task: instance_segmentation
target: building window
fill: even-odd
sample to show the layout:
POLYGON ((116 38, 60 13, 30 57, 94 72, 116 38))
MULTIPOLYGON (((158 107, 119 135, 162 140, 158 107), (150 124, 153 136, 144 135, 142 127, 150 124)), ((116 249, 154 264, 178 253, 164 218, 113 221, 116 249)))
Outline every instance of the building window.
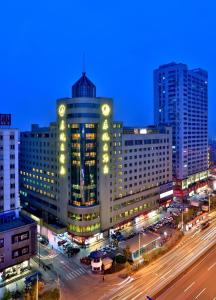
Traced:
POLYGON ((29 253, 29 246, 25 246, 25 247, 20 248, 13 251, 12 252, 12 257, 13 259, 19 257, 23 255, 25 255, 29 253))
POLYGON ((4 238, 1 238, 0 241, 0 248, 3 248, 4 246, 4 238))
POLYGON ((29 232, 27 231, 19 234, 17 234, 12 236, 12 244, 23 241, 29 239, 29 232))

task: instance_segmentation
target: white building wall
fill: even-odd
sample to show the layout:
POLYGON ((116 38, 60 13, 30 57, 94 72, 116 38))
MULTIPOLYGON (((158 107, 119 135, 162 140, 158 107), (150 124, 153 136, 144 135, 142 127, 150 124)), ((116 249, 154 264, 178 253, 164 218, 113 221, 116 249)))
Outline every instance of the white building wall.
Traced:
POLYGON ((12 129, 2 128, 0 131, 0 138, 1 136, 0 142, 1 146, 0 151, 1 162, 0 162, 3 169, 1 172, 0 187, 1 185, 1 197, 3 193, 3 199, 1 199, 1 211, 8 211, 12 209, 16 210, 17 217, 20 204, 19 203, 18 170, 18 130, 12 129))

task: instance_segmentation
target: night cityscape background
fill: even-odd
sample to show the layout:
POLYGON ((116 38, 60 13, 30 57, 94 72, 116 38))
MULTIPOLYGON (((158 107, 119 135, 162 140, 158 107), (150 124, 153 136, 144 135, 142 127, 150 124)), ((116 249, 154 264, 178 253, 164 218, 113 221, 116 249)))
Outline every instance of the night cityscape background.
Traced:
POLYGON ((2 111, 11 112, 14 116, 14 125, 22 129, 29 129, 31 123, 47 124, 56 117, 54 103, 57 98, 70 95, 70 87, 82 70, 82 57, 85 52, 86 71, 97 85, 98 95, 114 97, 115 101, 115 115, 116 119, 124 120, 127 125, 144 125, 153 123, 153 70, 162 64, 172 61, 186 63, 192 68, 201 67, 209 71, 209 134, 213 136, 216 123, 214 116, 214 104, 216 96, 216 91, 214 87, 214 78, 216 78, 216 64, 215 60, 216 44, 216 21, 214 13, 216 8, 216 3, 212 1, 191 0, 159 1, 110 1, 106 4, 99 1, 65 1, 61 3, 57 1, 37 1, 37 4, 24 0, 20 2, 12 1, 4 1, 1 5, 0 33, 1 37, 1 43, 0 54, 1 58, 0 71, 2 99, 1 103, 2 111), (130 109, 133 102, 133 110, 130 109))

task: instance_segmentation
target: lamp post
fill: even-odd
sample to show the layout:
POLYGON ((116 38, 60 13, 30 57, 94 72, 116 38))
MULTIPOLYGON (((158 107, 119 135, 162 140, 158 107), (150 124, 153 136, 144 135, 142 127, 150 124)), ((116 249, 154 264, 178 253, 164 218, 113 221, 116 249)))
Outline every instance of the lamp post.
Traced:
POLYGON ((139 259, 140 261, 141 251, 141 246, 140 235, 140 231, 139 234, 139 259))
POLYGON ((184 231, 184 208, 182 206, 182 231, 184 231))
POLYGON ((209 210, 209 214, 210 212, 210 206, 211 204, 210 193, 208 193, 208 198, 209 210))

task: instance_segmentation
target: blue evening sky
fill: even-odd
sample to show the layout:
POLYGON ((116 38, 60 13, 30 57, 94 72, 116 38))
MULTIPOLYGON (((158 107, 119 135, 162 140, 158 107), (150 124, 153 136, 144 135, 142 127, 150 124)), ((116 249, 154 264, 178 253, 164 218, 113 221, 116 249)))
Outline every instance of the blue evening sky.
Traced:
POLYGON ((204 0, 111 0, 107 1, 97 0, 19 0, 5 1, 0 3, 0 84, 1 89, 0 100, 0 111, 13 113, 14 125, 22 130, 30 128, 31 122, 46 125, 51 121, 55 121, 55 102, 58 97, 70 96, 72 84, 80 77, 82 69, 82 56, 85 51, 87 76, 97 85, 97 95, 113 97, 115 102, 115 119, 124 121, 127 126, 153 124, 153 71, 158 65, 172 61, 187 63, 190 68, 201 67, 209 71, 209 133, 215 136, 216 120, 215 114, 216 84, 216 1, 204 0))

